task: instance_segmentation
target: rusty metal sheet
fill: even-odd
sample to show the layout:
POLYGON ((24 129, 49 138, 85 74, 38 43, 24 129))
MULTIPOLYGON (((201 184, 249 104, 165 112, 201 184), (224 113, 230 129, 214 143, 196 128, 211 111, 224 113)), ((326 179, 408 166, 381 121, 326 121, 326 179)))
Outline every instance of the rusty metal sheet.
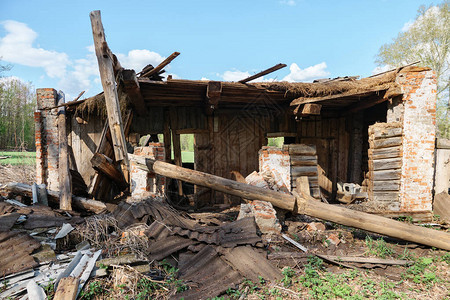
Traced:
POLYGON ((44 228, 53 227, 61 227, 64 223, 68 223, 73 225, 82 223, 84 220, 83 218, 75 216, 75 217, 52 216, 48 215, 40 215, 34 213, 27 216, 27 220, 24 225, 24 229, 44 228))
POLYGON ((25 233, 11 232, 0 232, 0 276, 4 276, 35 267, 39 265, 30 254, 41 246, 41 244, 25 233))
POLYGON ((257 281, 261 275, 265 280, 273 281, 283 278, 280 270, 271 264, 269 260, 262 254, 257 251, 253 248, 248 246, 240 246, 232 249, 223 249, 221 252, 225 261, 246 278, 250 279, 253 281, 257 281))
POLYGON ((189 230, 177 227, 173 228, 172 233, 177 235, 186 237, 209 244, 219 245, 223 247, 234 247, 238 245, 244 245, 249 244, 254 245, 262 240, 257 234, 256 224, 253 217, 248 217, 220 226, 214 226, 198 227, 194 230, 189 230))
POLYGON ((7 214, 0 215, 0 231, 9 231, 19 217, 21 215, 18 213, 5 213, 7 214))
POLYGON ((169 237, 152 242, 148 248, 148 256, 150 260, 161 260, 166 257, 182 249, 186 248, 191 245, 198 243, 197 241, 192 240, 178 236, 169 236, 169 237))
POLYGON ((235 288, 243 279, 243 277, 220 258, 213 246, 205 246, 202 250, 192 257, 193 256, 180 256, 180 267, 179 274, 180 278, 190 286, 190 289, 179 294, 174 295, 171 299, 183 299, 187 300, 192 299, 209 299, 219 295, 224 292, 229 288, 235 288), (184 261, 185 258, 189 261, 184 261))
POLYGON ((114 217, 119 221, 119 227, 123 228, 135 223, 139 223, 141 222, 148 223, 147 221, 153 222, 155 220, 164 222, 166 224, 191 229, 195 227, 196 223, 195 221, 183 216, 181 212, 178 212, 167 204, 157 200, 151 199, 147 199, 147 200, 130 204, 122 201, 117 207, 113 213, 114 217), (148 218, 149 215, 152 218, 148 218))

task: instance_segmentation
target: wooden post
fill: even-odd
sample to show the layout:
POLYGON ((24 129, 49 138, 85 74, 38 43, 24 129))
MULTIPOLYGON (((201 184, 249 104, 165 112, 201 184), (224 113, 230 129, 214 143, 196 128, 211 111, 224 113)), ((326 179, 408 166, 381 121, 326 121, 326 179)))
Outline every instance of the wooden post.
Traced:
MULTIPOLYGON (((59 149, 59 166, 58 170, 59 174, 60 204, 60 209, 65 210, 72 210, 72 196, 71 177, 69 167, 68 144, 67 134, 66 129, 66 110, 65 106, 60 106, 58 109, 58 127, 59 149)), ((64 104, 65 100, 65 96, 63 92, 59 90, 58 95, 58 105, 64 104)))
MULTIPOLYGON (((172 140, 174 159, 175 165, 182 167, 182 160, 181 149, 180 134, 177 134, 176 131, 178 129, 177 118, 175 109, 171 107, 169 112, 170 116, 170 125, 172 140)), ((178 179, 177 183, 178 187, 178 195, 183 197, 182 181, 178 179)))
MULTIPOLYGON (((72 203, 74 207, 91 211, 95 213, 100 213, 106 210, 106 205, 102 202, 81 197, 76 196, 72 196, 72 203)), ((25 195, 31 197, 32 197, 32 187, 29 185, 21 183, 16 183, 12 182, 3 187, 5 191, 17 194, 25 195)), ((50 190, 47 190, 48 202, 55 204, 59 202, 59 192, 50 190)))
POLYGON ((54 300, 75 300, 78 292, 79 286, 79 280, 78 278, 70 277, 65 277, 60 280, 56 291, 54 296, 54 300))
POLYGON ((353 227, 413 242, 448 250, 450 250, 450 234, 442 231, 421 227, 379 216, 353 210, 335 205, 326 204, 316 200, 309 196, 301 194, 296 196, 245 184, 213 175, 197 171, 184 168, 160 161, 157 161, 132 155, 131 157, 136 163, 141 168, 152 171, 160 175, 177 179, 203 186, 222 192, 253 200, 261 200, 270 202, 277 207, 289 210, 299 214, 303 214, 344 225, 353 227))
MULTIPOLYGON (((174 160, 176 165, 182 167, 181 144, 180 141, 180 134, 175 133, 174 129, 173 131, 172 129, 173 148, 174 150, 174 160)), ((182 182, 181 180, 178 180, 178 192, 179 196, 183 196, 182 182)))
POLYGON ((168 110, 165 110, 164 113, 164 133, 163 133, 165 153, 165 158, 166 162, 170 162, 171 160, 171 141, 170 122, 170 115, 168 110))
POLYGON ((100 11, 92 11, 90 14, 95 49, 98 62, 101 80, 104 92, 108 118, 116 161, 123 161, 125 168, 129 171, 129 164, 126 147, 126 143, 118 96, 115 81, 112 55, 106 42, 100 11))

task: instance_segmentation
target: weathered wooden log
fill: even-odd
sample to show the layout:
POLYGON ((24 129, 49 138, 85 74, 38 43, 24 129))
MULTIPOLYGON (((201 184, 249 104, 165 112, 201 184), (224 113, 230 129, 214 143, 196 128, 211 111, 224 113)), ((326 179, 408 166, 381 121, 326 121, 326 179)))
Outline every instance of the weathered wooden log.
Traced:
POLYGON ((376 149, 383 148, 392 147, 402 145, 402 137, 391 137, 389 138, 377 139, 369 141, 370 145, 370 148, 376 149))
POLYGON ((130 159, 134 160, 139 167, 145 170, 154 172, 160 175, 165 176, 203 186, 219 191, 249 199, 262 200, 267 201, 278 207, 299 213, 345 225, 413 242, 448 250, 450 250, 450 234, 440 231, 409 224, 383 217, 353 210, 339 206, 327 204, 314 200, 310 197, 301 195, 296 197, 295 196, 244 184, 217 176, 197 171, 184 168, 160 161, 155 161, 147 158, 130 155, 130 159))
POLYGON ((369 179, 373 180, 374 181, 393 180, 396 180, 401 178, 401 169, 393 169, 391 170, 382 170, 370 171, 368 174, 369 179))
POLYGON ((105 155, 100 153, 95 153, 91 160, 91 163, 94 169, 102 173, 117 184, 118 187, 122 190, 126 189, 128 185, 125 179, 123 174, 115 167, 111 159, 105 155))
MULTIPOLYGON (((106 205, 102 202, 72 195, 72 204, 77 208, 86 210, 91 211, 95 213, 100 213, 106 209, 106 205)), ((26 184, 11 182, 2 188, 7 192, 23 195, 30 197, 32 197, 32 187, 26 184)), ((47 190, 48 200, 53 203, 59 204, 59 192, 55 191, 47 190)))
POLYGON ((95 50, 99 67, 100 75, 105 97, 105 102, 110 130, 113 143, 112 143, 116 160, 117 161, 123 161, 128 171, 129 169, 129 164, 127 154, 126 142, 120 108, 118 95, 115 83, 115 78, 113 64, 113 57, 111 57, 111 52, 107 44, 101 18, 100 11, 92 11, 90 14, 95 50))
POLYGON ((392 137, 402 136, 402 128, 400 127, 393 127, 389 128, 378 128, 380 129, 373 128, 369 129, 370 133, 374 139, 382 139, 392 137))
MULTIPOLYGON (((68 144, 68 140, 66 126, 66 110, 65 106, 58 107, 58 119, 59 161, 58 175, 59 175, 60 202, 60 209, 65 210, 72 210, 71 195, 72 195, 71 176, 69 167, 68 144)), ((58 104, 63 104, 65 101, 65 95, 61 91, 57 94, 59 99, 58 104)))
POLYGON ((387 158, 389 159, 369 160, 369 170, 387 170, 398 169, 402 167, 402 158, 387 158))
POLYGON ((291 167, 291 175, 292 177, 307 176, 318 176, 318 171, 317 166, 295 166, 291 167))
POLYGON ((376 149, 368 149, 368 153, 369 159, 375 159, 373 160, 379 159, 392 158, 401 157, 402 155, 402 148, 401 146, 398 146, 394 147, 376 149))
POLYGON ((316 166, 317 164, 317 156, 291 156, 290 158, 292 167, 293 166, 316 166))
POLYGON ((270 202, 276 206, 293 212, 295 204, 295 198, 288 194, 278 192, 254 186, 213 175, 181 167, 168 163, 160 161, 155 161, 151 159, 130 154, 129 158, 135 162, 137 166, 145 170, 164 176, 188 182, 240 197, 251 200, 261 200, 270 202))
POLYGON ((288 151, 290 155, 316 155, 316 147, 315 145, 297 144, 293 144, 291 145, 285 145, 283 146, 283 150, 287 150, 288 151))

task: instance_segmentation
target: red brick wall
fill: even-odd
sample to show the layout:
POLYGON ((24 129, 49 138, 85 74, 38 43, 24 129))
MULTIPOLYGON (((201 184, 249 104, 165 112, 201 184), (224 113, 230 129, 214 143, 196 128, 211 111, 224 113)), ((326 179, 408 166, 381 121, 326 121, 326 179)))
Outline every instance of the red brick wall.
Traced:
POLYGON ((291 182, 290 159, 289 152, 280 149, 276 147, 264 146, 259 151, 259 172, 261 173, 266 172, 270 173, 271 177, 274 179, 278 189, 281 190, 291 191, 291 182))
POLYGON ((403 121, 403 160, 400 191, 400 211, 406 211, 410 212, 419 211, 432 211, 432 197, 434 162, 435 134, 436 116, 436 77, 434 71, 422 71, 420 72, 408 72, 399 74, 397 81, 401 86, 403 91, 403 102, 404 108, 403 121))
MULTIPOLYGON (((165 192, 165 184, 166 182, 165 177, 156 174, 152 172, 147 172, 138 168, 132 161, 131 163, 131 190, 132 196, 141 197, 147 195, 158 195, 163 196, 165 192)), ((165 151, 163 143, 149 143, 149 145, 145 147, 136 147, 133 154, 157 160, 164 161, 165 159, 165 151)))
POLYGON ((55 109, 49 110, 45 108, 55 107, 57 101, 57 94, 56 90, 50 88, 36 89, 37 99, 37 107, 39 111, 35 113, 36 143, 36 148, 37 152, 36 156, 37 160, 36 164, 36 179, 37 183, 45 183, 50 190, 58 191, 59 189, 58 172, 59 148, 57 121, 57 110, 55 109))

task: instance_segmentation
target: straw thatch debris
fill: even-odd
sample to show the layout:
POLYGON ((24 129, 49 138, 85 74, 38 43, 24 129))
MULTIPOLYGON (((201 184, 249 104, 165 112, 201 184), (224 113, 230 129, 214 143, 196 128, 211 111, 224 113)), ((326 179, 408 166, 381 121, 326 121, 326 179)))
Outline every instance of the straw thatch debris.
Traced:
MULTIPOLYGON (((107 113, 104 94, 103 92, 87 99, 84 102, 77 106, 75 114, 80 117, 84 119, 90 116, 99 116, 103 118, 107 118, 107 113)), ((119 89, 118 93, 120 109, 122 113, 122 118, 124 117, 124 113, 127 111, 130 106, 130 101, 127 95, 119 89)))
POLYGON ((394 85, 397 73, 397 71, 393 71, 377 77, 365 78, 358 80, 352 79, 345 81, 333 81, 333 80, 322 83, 319 82, 315 83, 309 83, 297 82, 299 83, 283 82, 256 83, 255 86, 266 88, 267 90, 280 91, 285 92, 287 97, 308 97, 308 98, 328 96, 343 93, 360 93, 368 91, 375 88, 387 89, 394 85))

